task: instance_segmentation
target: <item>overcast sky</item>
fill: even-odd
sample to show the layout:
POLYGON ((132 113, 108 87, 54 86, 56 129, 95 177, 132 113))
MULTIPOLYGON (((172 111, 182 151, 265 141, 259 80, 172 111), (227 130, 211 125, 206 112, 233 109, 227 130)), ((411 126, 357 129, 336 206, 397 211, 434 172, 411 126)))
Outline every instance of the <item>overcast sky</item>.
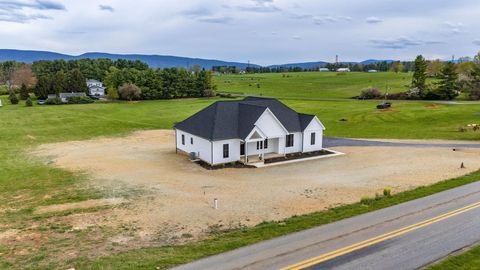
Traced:
POLYGON ((73 54, 95 51, 115 53, 135 53, 185 56, 257 63, 262 65, 322 60, 333 61, 337 53, 342 61, 357 61, 371 58, 409 60, 419 53, 429 58, 449 59, 453 56, 472 56, 480 50, 480 0, 445 1, 441 0, 348 0, 327 1, 323 0, 238 0, 227 1, 203 0, 192 1, 182 0, 138 0, 134 1, 120 0, 68 0, 64 1, 50 0, 0 0, 0 48, 44 50, 73 54))

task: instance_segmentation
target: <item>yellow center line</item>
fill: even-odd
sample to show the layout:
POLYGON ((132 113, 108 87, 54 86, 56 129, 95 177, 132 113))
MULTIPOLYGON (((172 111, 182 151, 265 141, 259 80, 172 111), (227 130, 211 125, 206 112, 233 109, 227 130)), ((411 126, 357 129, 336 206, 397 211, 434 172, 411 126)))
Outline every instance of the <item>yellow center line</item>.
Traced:
POLYGON ((480 207, 480 202, 472 204, 449 212, 411 225, 374 237, 328 253, 305 260, 291 265, 280 270, 292 270, 303 269, 310 266, 315 265, 320 263, 352 252, 390 239, 404 234, 430 225, 446 219, 474 209, 480 207))

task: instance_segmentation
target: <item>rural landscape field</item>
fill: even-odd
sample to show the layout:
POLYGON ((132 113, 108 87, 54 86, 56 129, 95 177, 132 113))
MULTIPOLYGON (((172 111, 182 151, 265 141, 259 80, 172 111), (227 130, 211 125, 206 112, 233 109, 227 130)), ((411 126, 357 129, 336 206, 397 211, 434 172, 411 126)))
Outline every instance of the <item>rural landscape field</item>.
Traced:
MULTIPOLYGON (((72 264, 84 269, 104 267, 119 259, 122 265, 114 264, 113 269, 157 265, 162 268, 197 257, 205 246, 221 241, 221 235, 231 233, 229 229, 242 230, 235 224, 218 228, 212 227, 201 234, 184 232, 180 234, 174 232, 180 228, 163 227, 171 233, 143 236, 137 232, 145 231, 137 221, 129 218, 120 223, 114 216, 129 208, 129 201, 140 199, 155 202, 152 191, 145 190, 141 181, 136 184, 103 185, 90 181, 91 172, 72 171, 54 166, 55 156, 48 158, 48 153, 53 155, 59 146, 51 143, 67 143, 66 147, 75 147, 69 141, 130 136, 133 131, 162 129, 171 130, 173 124, 219 99, 216 98, 198 98, 173 100, 129 102, 97 102, 93 104, 62 106, 4 106, 1 110, 1 161, 3 165, 0 172, 1 186, 1 264, 3 268, 64 268, 72 264), (182 245, 171 250, 167 247, 135 250, 139 248, 165 245, 182 245), (39 147, 45 153, 41 159, 37 154, 39 147), (132 259, 136 256, 145 256, 145 260, 132 259), (204 243, 202 239, 220 239, 204 243)), ((385 73, 379 78, 378 74, 349 74, 340 76, 311 73, 290 74, 303 78, 292 85, 280 74, 275 74, 261 82, 261 89, 272 89, 261 94, 255 86, 251 93, 282 97, 281 101, 299 111, 318 115, 327 127, 326 136, 358 138, 469 140, 478 140, 479 134, 473 131, 459 132, 459 128, 480 121, 478 106, 470 102, 454 103, 414 101, 395 101, 391 110, 376 110, 377 101, 345 100, 316 100, 312 98, 345 98, 357 93, 365 86, 385 83, 385 78, 399 78, 395 83, 400 90, 407 82, 409 74, 385 73), (330 84, 326 88, 321 80, 326 77, 330 84), (345 81, 350 76, 354 82, 345 81), (273 89, 282 89, 277 94, 273 89)), ((215 77, 221 91, 249 94, 251 87, 245 83, 252 75, 231 75, 228 80, 240 84, 232 87, 224 83, 226 75, 215 77)), ((71 156, 80 160, 72 164, 88 164, 88 159, 95 159, 94 163, 117 162, 103 155, 108 154, 107 150, 98 156, 71 156)), ((246 222, 249 226, 262 220, 252 217, 252 222, 246 222)), ((217 248, 223 251, 229 244, 220 243, 217 248)), ((363 195, 359 193, 351 199, 356 202, 363 195)), ((82 151, 82 147, 78 149, 71 148, 72 154, 82 151)), ((155 139, 157 135, 146 133, 147 137, 155 139)), ((3 95, 2 102, 8 104, 7 98, 3 95)), ((371 191, 366 190, 364 195, 371 195, 371 191)), ((413 187, 419 184, 408 184, 413 187)))
POLYGON ((470 0, 449 1, 309 0, 231 0, 141 1, 0 0, 0 270, 394 270, 480 270, 480 72, 479 1, 470 0))

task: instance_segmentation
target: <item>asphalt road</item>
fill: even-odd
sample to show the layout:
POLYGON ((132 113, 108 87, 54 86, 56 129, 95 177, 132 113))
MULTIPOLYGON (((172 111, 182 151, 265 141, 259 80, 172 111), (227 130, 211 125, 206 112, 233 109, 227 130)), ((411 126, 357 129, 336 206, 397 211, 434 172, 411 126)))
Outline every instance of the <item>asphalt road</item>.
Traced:
POLYGON ((233 269, 353 269, 357 270, 368 269, 418 269, 465 247, 480 243, 480 181, 430 196, 359 216, 270 240, 207 258, 175 268, 179 270, 196 269, 222 270, 233 269))

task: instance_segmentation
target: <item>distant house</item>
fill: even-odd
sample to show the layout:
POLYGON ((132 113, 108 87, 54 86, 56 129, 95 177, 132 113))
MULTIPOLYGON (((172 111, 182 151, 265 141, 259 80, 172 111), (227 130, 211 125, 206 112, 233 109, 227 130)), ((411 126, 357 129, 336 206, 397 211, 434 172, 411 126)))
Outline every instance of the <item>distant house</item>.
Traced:
POLYGON ((337 72, 350 72, 350 69, 348 68, 339 68, 338 67, 337 72))
POLYGON ((319 71, 322 72, 328 72, 331 70, 327 68, 319 68, 319 71))
POLYGON ((371 69, 367 71, 370 73, 374 73, 379 72, 375 69, 371 69))
POLYGON ((202 160, 210 165, 214 165, 239 161, 245 163, 249 163, 264 160, 266 156, 284 156, 288 154, 312 152, 323 150, 323 132, 325 128, 318 118, 314 115, 298 113, 276 99, 252 97, 248 97, 243 100, 225 101, 217 101, 183 121, 175 124, 176 149, 202 160))
MULTIPOLYGON (((86 97, 86 94, 83 92, 74 92, 70 93, 59 93, 58 97, 60 98, 63 103, 67 103, 69 97, 86 97)), ((48 99, 52 98, 56 98, 58 96, 55 94, 49 94, 48 97, 48 99)))
POLYGON ((105 96, 105 90, 106 88, 104 87, 102 82, 96 80, 90 79, 89 78, 86 82, 89 89, 89 95, 92 96, 105 96))

